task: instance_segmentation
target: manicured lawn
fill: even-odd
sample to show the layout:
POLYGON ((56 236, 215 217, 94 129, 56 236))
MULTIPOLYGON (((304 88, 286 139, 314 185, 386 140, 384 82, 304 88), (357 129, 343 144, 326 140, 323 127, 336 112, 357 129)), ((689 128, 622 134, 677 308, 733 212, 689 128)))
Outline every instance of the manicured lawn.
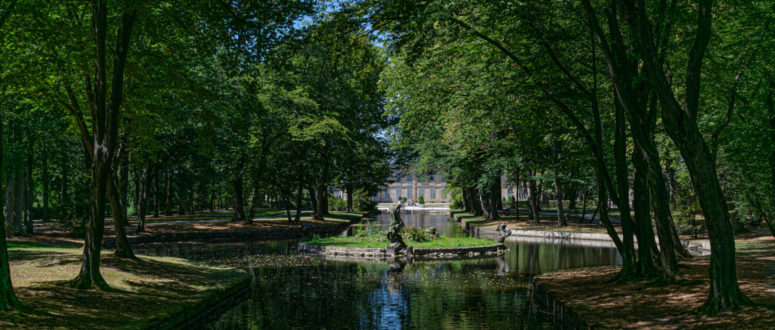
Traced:
MULTIPOLYGON (((314 245, 331 246, 356 247, 363 248, 383 248, 390 244, 383 236, 381 242, 378 237, 370 236, 361 237, 357 236, 352 237, 339 237, 315 238, 305 243, 314 245)), ((495 241, 485 239, 465 237, 461 237, 451 238, 443 236, 439 238, 424 242, 415 242, 405 238, 405 242, 409 245, 415 248, 453 248, 464 247, 483 246, 498 245, 495 241)))
POLYGON ((101 272, 112 289, 107 292, 92 290, 79 290, 70 287, 68 281, 77 275, 80 267, 81 248, 60 248, 32 242, 9 242, 10 268, 15 291, 24 309, 4 312, 0 318, 0 328, 114 328, 118 327, 139 328, 165 325, 154 323, 173 317, 186 315, 202 302, 215 303, 234 285, 249 280, 250 276, 244 272, 233 268, 196 264, 182 259, 142 256, 135 260, 116 259, 109 251, 103 252, 101 272))

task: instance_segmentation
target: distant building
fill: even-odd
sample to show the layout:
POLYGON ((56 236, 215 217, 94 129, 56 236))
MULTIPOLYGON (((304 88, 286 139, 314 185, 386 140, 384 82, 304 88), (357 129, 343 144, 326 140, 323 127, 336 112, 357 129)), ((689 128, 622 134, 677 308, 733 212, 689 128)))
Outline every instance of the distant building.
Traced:
POLYGON ((387 188, 372 198, 375 201, 382 203, 395 203, 402 197, 406 197, 407 201, 418 202, 421 195, 425 203, 447 203, 451 202, 451 196, 446 190, 446 178, 440 175, 430 175, 424 181, 419 181, 417 177, 414 173, 408 173, 401 171, 394 171, 394 182, 389 184, 387 188))

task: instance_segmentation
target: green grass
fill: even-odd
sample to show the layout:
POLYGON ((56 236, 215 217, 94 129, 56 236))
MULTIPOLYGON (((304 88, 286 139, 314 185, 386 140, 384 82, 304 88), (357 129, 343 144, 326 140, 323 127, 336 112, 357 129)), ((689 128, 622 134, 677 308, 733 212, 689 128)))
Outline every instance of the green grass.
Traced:
POLYGON ((62 247, 58 247, 50 245, 34 242, 29 242, 7 241, 7 247, 9 250, 36 249, 62 249, 62 247))
POLYGON ((9 242, 10 270, 15 292, 23 306, 23 310, 0 311, 0 328, 78 328, 99 329, 165 327, 155 322, 172 318, 189 317, 201 307, 203 302, 212 303, 222 299, 237 284, 243 285, 251 276, 242 271, 232 268, 199 264, 176 258, 139 256, 136 260, 118 259, 109 250, 102 253, 101 273, 112 289, 108 291, 92 290, 81 290, 70 287, 69 281, 76 277, 81 265, 80 249, 55 248, 44 244, 21 242, 9 242))
MULTIPOLYGON (((385 248, 389 243, 383 236, 380 242, 379 237, 371 236, 354 236, 352 237, 339 237, 315 238, 305 243, 314 245, 329 246, 353 247, 360 248, 385 248)), ((404 239, 407 244, 416 248, 453 248, 498 245, 495 241, 485 239, 465 237, 459 237, 451 238, 443 236, 439 238, 424 242, 416 242, 404 239)))

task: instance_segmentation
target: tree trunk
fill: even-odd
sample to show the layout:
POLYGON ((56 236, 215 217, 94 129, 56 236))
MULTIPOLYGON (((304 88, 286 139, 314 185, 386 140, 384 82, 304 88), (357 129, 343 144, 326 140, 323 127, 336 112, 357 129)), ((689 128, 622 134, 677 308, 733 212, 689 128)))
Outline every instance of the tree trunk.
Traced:
POLYGON ((310 202, 313 209, 313 218, 315 214, 318 214, 318 209, 317 211, 318 205, 315 189, 311 187, 308 188, 310 202))
POLYGON ((318 204, 315 210, 316 212, 314 216, 315 220, 324 220, 324 217, 329 214, 328 205, 328 185, 329 177, 330 165, 324 157, 323 171, 317 186, 317 202, 318 204))
POLYGON ((346 187, 347 203, 347 207, 346 212, 350 213, 354 212, 353 207, 353 186, 349 183, 346 187))
POLYGON ((49 198, 50 193, 49 184, 50 182, 48 164, 48 155, 44 152, 42 155, 42 186, 43 190, 42 203, 42 218, 44 222, 50 222, 49 207, 49 198))
POLYGON ((588 192, 587 188, 584 188, 583 195, 583 201, 581 217, 581 221, 582 223, 586 221, 585 217, 586 215, 587 206, 588 196, 588 192))
POLYGON ((556 192, 557 210, 558 222, 558 226, 563 227, 567 225, 567 224, 563 208, 563 198, 562 185, 559 177, 554 178, 554 183, 556 192))
POLYGON ((62 160, 61 167, 60 187, 58 204, 60 220, 64 219, 69 218, 68 213, 69 215, 71 205, 70 200, 69 193, 69 168, 67 162, 68 156, 63 154, 62 160))
POLYGON ((296 208, 295 221, 296 223, 300 223, 301 216, 302 210, 303 190, 303 186, 299 185, 297 189, 296 199, 296 203, 295 208, 296 208))
POLYGON ((177 210, 178 208, 178 215, 185 215, 186 213, 186 208, 185 203, 186 205, 185 199, 185 195, 181 188, 179 188, 180 191, 176 191, 175 194, 177 198, 178 205, 177 210))
POLYGON ((233 180, 233 198, 234 216, 233 221, 243 221, 246 219, 244 207, 243 184, 241 175, 237 175, 233 180))
POLYGON ((160 180, 160 176, 159 172, 160 172, 159 166, 157 166, 154 172, 154 188, 153 193, 154 211, 153 216, 154 218, 159 217, 160 213, 160 186, 159 182, 160 180))
POLYGON ((24 203, 23 207, 24 211, 24 221, 25 229, 27 234, 33 234, 34 228, 32 213, 33 209, 33 186, 32 169, 33 159, 31 151, 27 156, 27 159, 25 164, 24 179, 24 203))
MULTIPOLYGON (((5 218, 1 216, 3 212, 2 203, 0 203, 0 311, 9 310, 19 306, 19 303, 14 292, 11 277, 9 263, 9 257, 7 249, 5 218)), ((3 143, 2 139, 3 133, 3 124, 4 118, 0 115, 0 164, 3 164, 3 143)), ((3 191, 0 186, 0 201, 2 201, 2 197, 3 191)), ((2 178, 2 166, 0 166, 0 178, 2 178)))
POLYGON ((23 174, 17 169, 11 169, 9 172, 8 180, 6 188, 6 207, 5 220, 8 224, 9 230, 8 234, 18 234, 23 232, 23 227, 24 187, 24 183, 23 174))
POLYGON ((618 280, 628 281, 637 275, 638 271, 636 264, 636 259, 633 236, 635 230, 630 212, 628 191, 629 183, 627 172, 626 153, 627 136, 626 133, 626 121, 623 107, 618 101, 615 105, 615 117, 616 125, 614 147, 614 152, 617 193, 612 191, 611 195, 618 194, 618 205, 622 230, 623 241, 622 262, 622 269, 618 276, 618 280))
POLYGON ((529 211, 529 218, 535 223, 539 222, 540 211, 538 191, 536 184, 536 180, 534 178, 536 174, 536 171, 532 169, 528 171, 529 175, 527 182, 527 195, 529 211))
POLYGON ((654 256, 650 253, 656 249, 656 243, 654 239, 654 235, 650 211, 650 196, 648 180, 648 166, 643 159, 641 151, 636 146, 636 150, 632 153, 634 192, 633 205, 635 221, 638 228, 637 235, 638 245, 639 267, 641 275, 648 278, 659 273, 654 264, 654 256))
POLYGON ((601 172, 601 167, 598 163, 598 169, 596 169, 595 173, 597 177, 598 201, 597 209, 600 213, 600 219, 605 228, 615 244, 620 254, 624 255, 624 246, 608 217, 608 204, 607 189, 604 184, 601 172))
POLYGON ((172 175, 171 171, 167 168, 166 183, 166 187, 165 210, 165 216, 169 216, 173 214, 172 209, 172 194, 173 196, 172 188, 172 175))
POLYGON ((248 216, 245 220, 246 225, 247 224, 252 224, 258 204, 259 198, 259 192, 258 185, 254 183, 254 187, 253 192, 251 198, 251 203, 249 209, 248 216))
POLYGON ((146 172, 147 173, 138 172, 137 191, 136 209, 138 221, 136 232, 139 233, 144 231, 146 216, 147 208, 146 210, 147 202, 147 189, 148 189, 150 173, 148 171, 150 171, 150 165, 146 172))
POLYGON ((89 203, 89 212, 84 249, 83 248, 82 263, 79 274, 73 281, 73 286, 80 289, 90 289, 96 286, 101 289, 108 290, 108 285, 102 276, 99 268, 101 256, 102 241, 104 230, 104 207, 105 203, 108 177, 110 176, 110 163, 106 154, 107 147, 99 147, 95 146, 95 150, 92 171, 92 178, 90 186, 89 203))
MULTIPOLYGON (((769 87, 765 103, 767 108, 769 119, 769 134, 772 150, 770 154, 769 162, 771 179, 771 192, 770 200, 773 205, 771 205, 771 209, 775 212, 775 101, 773 100, 775 92, 775 80, 770 80, 769 87)), ((772 216, 767 219, 768 226, 772 235, 775 236, 775 220, 772 216)))
POLYGON ((135 257, 131 247, 128 242, 126 231, 127 221, 124 210, 125 208, 116 188, 117 179, 115 176, 107 182, 107 191, 114 220, 114 225, 116 245, 116 249, 115 254, 117 257, 134 259, 135 257))

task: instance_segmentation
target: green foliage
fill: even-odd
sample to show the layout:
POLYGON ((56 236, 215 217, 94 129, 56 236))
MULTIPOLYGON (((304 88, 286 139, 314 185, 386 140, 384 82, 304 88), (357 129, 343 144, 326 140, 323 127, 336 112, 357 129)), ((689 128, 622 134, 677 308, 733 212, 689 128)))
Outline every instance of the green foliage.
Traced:
POLYGON ((418 204, 425 204, 424 197, 425 196, 419 196, 418 200, 418 204))
POLYGON ((416 227, 408 226, 404 226, 401 231, 404 238, 410 241, 417 242, 426 242, 431 240, 430 236, 424 229, 416 227))
POLYGON ((342 211, 346 209, 347 207, 347 203, 343 198, 335 197, 333 198, 329 198, 328 202, 329 204, 328 206, 330 210, 335 210, 342 211))
POLYGON ((353 193, 353 207, 357 210, 361 212, 372 212, 377 210, 377 203, 370 199, 371 195, 366 189, 360 188, 353 193))

